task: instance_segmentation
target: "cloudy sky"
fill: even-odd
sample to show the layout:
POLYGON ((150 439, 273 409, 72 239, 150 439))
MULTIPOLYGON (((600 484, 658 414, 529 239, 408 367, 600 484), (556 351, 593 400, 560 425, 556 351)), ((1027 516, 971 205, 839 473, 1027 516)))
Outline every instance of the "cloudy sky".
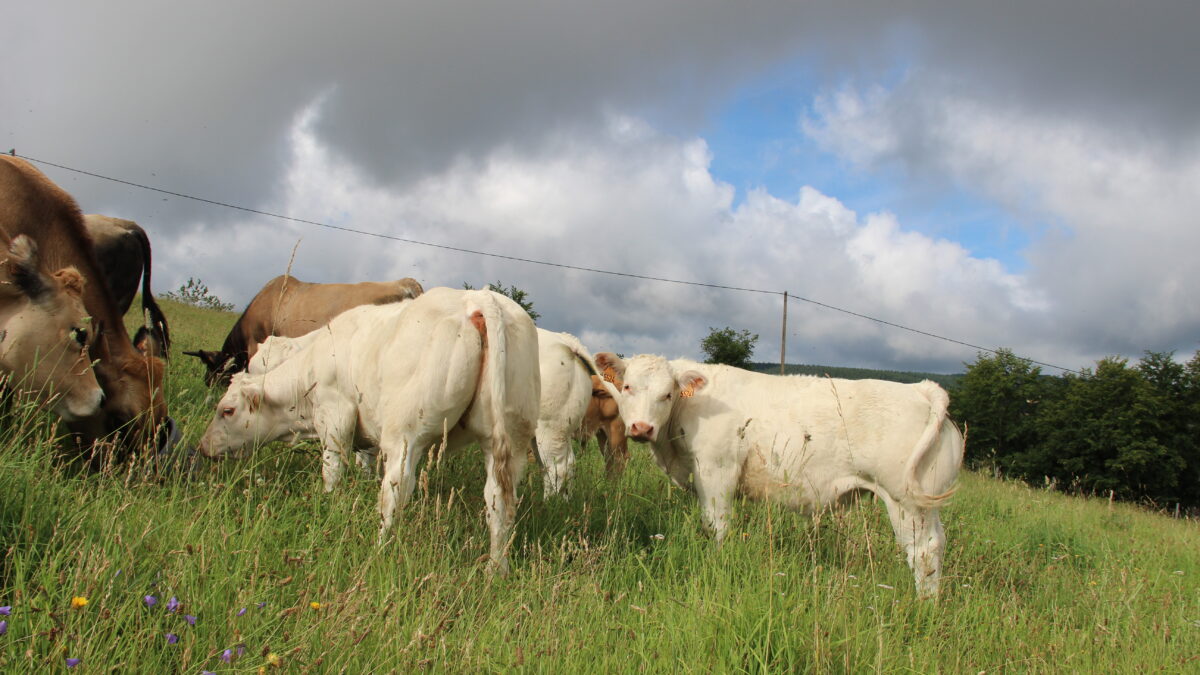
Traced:
MULTIPOLYGON (((765 291, 734 291, 597 274, 363 236, 206 204, 43 165, 88 211, 135 219, 152 235, 155 288, 167 292, 193 276, 239 307, 290 262, 297 277, 326 283, 414 276, 427 287, 501 280, 527 289, 546 328, 576 333, 591 349, 695 357, 710 326, 758 332, 757 360, 778 360, 783 292, 878 319, 1070 368, 1090 367, 1099 357, 1171 349, 1187 357, 1200 347, 1200 226, 1200 90, 1197 3, 1015 0, 1007 2, 579 1, 436 2, 62 2, 17 3, 5 10, 5 56, 0 62, 0 146, 30 157, 206 199, 389 236, 573 266, 765 291)), ((976 351, 793 298, 788 307, 789 362, 955 372, 976 351)))

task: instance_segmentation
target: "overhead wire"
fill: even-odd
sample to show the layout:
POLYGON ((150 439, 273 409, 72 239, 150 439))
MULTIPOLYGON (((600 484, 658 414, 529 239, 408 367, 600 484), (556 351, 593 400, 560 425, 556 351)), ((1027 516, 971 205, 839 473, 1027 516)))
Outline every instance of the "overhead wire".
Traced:
MULTIPOLYGON (((187 194, 72 167, 19 153, 13 148, 8 154, 36 163, 91 177, 179 198, 287 221, 387 240, 467 254, 577 271, 643 280, 741 292, 784 296, 810 304, 912 333, 993 354, 999 354, 998 350, 911 327, 826 303, 786 291, 779 291, 667 278, 542 260, 425 241, 383 233, 330 224, 187 194)), ((1036 360, 1020 357, 1030 363, 1080 375, 1080 371, 1036 360)))

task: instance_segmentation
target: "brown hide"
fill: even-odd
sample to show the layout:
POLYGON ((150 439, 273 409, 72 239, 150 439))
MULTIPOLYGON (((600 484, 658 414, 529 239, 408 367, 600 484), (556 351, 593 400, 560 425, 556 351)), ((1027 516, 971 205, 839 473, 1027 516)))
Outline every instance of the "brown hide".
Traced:
POLYGON ((202 351, 184 353, 201 358, 208 370, 206 381, 210 386, 219 382, 228 383, 232 373, 243 371, 261 342, 270 336, 299 337, 327 324, 332 318, 353 307, 368 304, 386 304, 414 298, 424 293, 421 284, 410 278, 387 282, 364 282, 353 284, 325 284, 304 282, 287 275, 282 275, 269 281, 251 301, 228 335, 220 352, 202 351))
POLYGON ((90 453, 96 440, 119 428, 123 430, 118 450, 121 455, 152 440, 159 424, 167 420, 167 409, 163 393, 163 364, 161 360, 141 353, 133 345, 95 257, 79 208, 70 196, 29 163, 19 158, 0 155, 0 224, 9 238, 24 234, 37 242, 39 254, 46 268, 59 269, 73 265, 88 282, 83 286, 83 304, 92 319, 88 347, 98 381, 106 394, 101 414, 70 425, 84 452, 90 453))
POLYGON ((151 249, 149 239, 144 230, 134 221, 95 214, 83 215, 85 225, 93 242, 94 253, 119 312, 123 316, 129 309, 141 283, 143 318, 149 313, 150 331, 155 343, 154 350, 159 355, 165 356, 170 346, 169 328, 165 317, 157 303, 151 290, 151 249))
POLYGON ((628 458, 627 440, 625 433, 625 425, 619 414, 618 406, 601 382, 598 376, 592 375, 592 396, 585 414, 582 429, 582 436, 584 443, 595 436, 605 462, 607 475, 611 478, 619 477, 624 471, 628 458))

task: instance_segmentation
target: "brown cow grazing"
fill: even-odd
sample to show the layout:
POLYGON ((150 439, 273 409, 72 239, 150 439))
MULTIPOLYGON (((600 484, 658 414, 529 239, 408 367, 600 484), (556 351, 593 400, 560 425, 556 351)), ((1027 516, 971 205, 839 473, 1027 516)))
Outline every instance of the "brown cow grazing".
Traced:
POLYGON ((94 442, 119 429, 121 443, 116 447, 118 459, 152 441, 162 441, 165 447, 173 438, 175 425, 168 416, 163 390, 163 362, 136 349, 125 328, 123 318, 111 296, 93 252, 80 210, 73 199, 28 162, 14 157, 0 156, 0 227, 11 240, 23 234, 35 241, 45 269, 59 269, 72 266, 88 281, 82 288, 83 304, 92 321, 87 341, 97 380, 104 391, 105 399, 100 413, 67 424, 94 468, 99 468, 101 459, 94 442))
POLYGON ((624 423, 620 417, 617 404, 604 386, 600 378, 594 374, 591 378, 592 386, 592 396, 585 414, 581 430, 581 442, 585 444, 595 436, 605 462, 606 474, 611 480, 620 477, 623 473, 629 457, 624 423))
MULTIPOLYGON (((149 332, 156 347, 161 347, 161 353, 156 355, 165 357, 170 345, 169 329, 166 318, 155 300, 151 288, 151 248, 148 236, 135 221, 94 214, 84 214, 84 222, 92 239, 94 252, 106 282, 120 313, 126 314, 141 284, 141 301, 143 318, 148 318, 149 332)), ((134 338, 134 343, 142 343, 147 328, 143 327, 134 338)))
POLYGON ((81 300, 85 281, 73 267, 63 268, 51 274, 41 268, 35 242, 24 234, 13 239, 0 263, 0 383, 6 385, 6 393, 14 391, 29 395, 41 403, 50 403, 54 411, 68 422, 98 413, 103 396, 86 351, 87 337, 86 311, 81 300))
POLYGON ((207 368, 206 383, 211 386, 219 382, 227 385, 233 373, 244 371, 260 345, 268 336, 299 337, 327 324, 332 318, 353 307, 369 304, 387 304, 415 298, 423 293, 421 285, 411 277, 389 282, 364 282, 353 284, 325 284, 304 282, 288 275, 281 275, 269 281, 251 301, 228 335, 220 351, 183 352, 201 359, 207 368))

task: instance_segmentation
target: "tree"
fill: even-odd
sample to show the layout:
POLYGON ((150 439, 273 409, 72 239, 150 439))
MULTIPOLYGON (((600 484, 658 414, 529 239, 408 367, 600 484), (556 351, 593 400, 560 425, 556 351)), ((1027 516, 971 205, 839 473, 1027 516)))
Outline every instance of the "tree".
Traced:
POLYGON ((166 292, 163 297, 171 300, 198 307, 226 311, 232 311, 235 306, 231 303, 226 303, 210 292, 206 285, 200 280, 191 277, 175 292, 166 292))
POLYGON ((1018 357, 1011 350, 1002 348, 990 356, 980 352, 975 363, 967 365, 967 371, 951 395, 951 416, 969 428, 968 462, 975 465, 994 462, 1006 470, 1026 474, 1024 456, 1036 441, 1034 423, 1036 414, 1045 393, 1040 368, 1033 366, 1029 360, 1018 357))
MULTIPOLYGON (((1067 376, 1064 394, 1047 405, 1038 420, 1041 442, 1037 454, 1042 458, 1047 475, 1059 478, 1062 483, 1074 482, 1086 492, 1103 494, 1111 490, 1119 497, 1126 499, 1152 498, 1160 503, 1178 501, 1181 495, 1180 477, 1188 466, 1179 448, 1170 446, 1173 435, 1166 421, 1159 415, 1163 397, 1141 369, 1128 367, 1126 359, 1106 358, 1098 362, 1095 372, 1085 370, 1083 376, 1067 376)), ((1164 364, 1155 360, 1145 370, 1161 370, 1164 364)))
POLYGON ((753 334, 744 329, 739 332, 727 327, 720 330, 710 327, 710 334, 701 341, 701 348, 707 356, 704 363, 725 364, 741 368, 749 368, 755 345, 759 338, 758 334, 753 334))
MULTIPOLYGON (((523 290, 513 285, 506 288, 502 282, 498 281, 489 284, 490 289, 507 297, 513 300, 524 309, 535 322, 540 318, 540 314, 533 309, 533 302, 528 298, 528 294, 523 290)), ((463 287, 466 291, 475 289, 471 284, 464 282, 463 287)))

